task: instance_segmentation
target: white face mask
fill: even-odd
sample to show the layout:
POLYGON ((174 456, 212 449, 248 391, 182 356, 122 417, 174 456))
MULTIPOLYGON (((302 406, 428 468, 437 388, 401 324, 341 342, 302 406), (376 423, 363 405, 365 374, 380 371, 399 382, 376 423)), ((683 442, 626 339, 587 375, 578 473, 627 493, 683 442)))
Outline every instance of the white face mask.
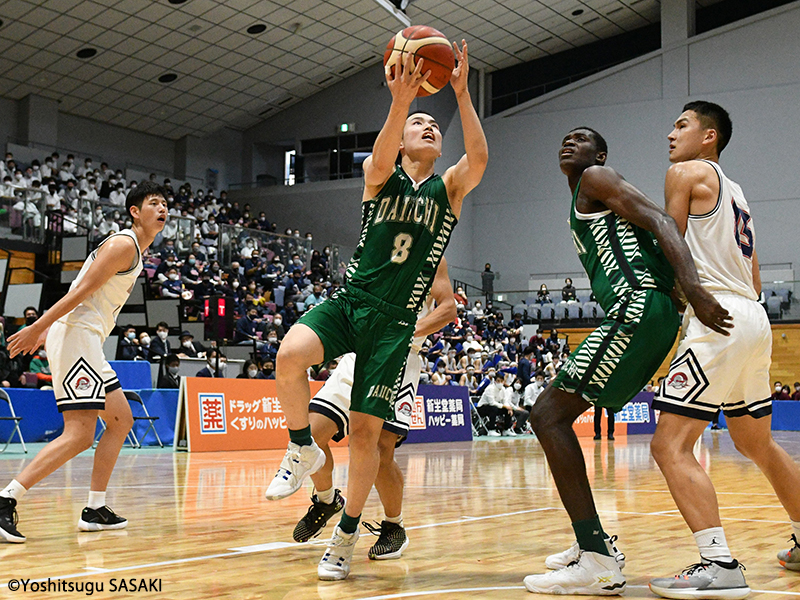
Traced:
POLYGON ((168 276, 170 280, 175 281, 177 281, 179 278, 178 274, 173 273, 168 276))
POLYGON ((445 370, 444 367, 440 367, 436 370, 440 373, 444 373, 445 370))
POLYGON ((272 344, 277 342, 277 338, 275 337, 269 337, 268 339, 268 343, 272 344))
POLYGON ((781 391, 782 387, 780 385, 776 385, 775 388, 776 391, 779 392, 781 391))
POLYGON ((258 370, 256 369, 248 369, 248 376, 251 378, 255 378, 258 373, 258 370))
POLYGON ((497 389, 502 389, 504 386, 502 382, 496 382, 495 384, 497 389))
POLYGON ((515 383, 514 385, 514 389, 516 390, 520 390, 522 386, 521 385, 520 383, 515 383))
POLYGON ((157 336, 163 341, 167 341, 166 340, 168 336, 168 332, 166 331, 161 330, 157 332, 157 336))
POLYGON ((282 319, 276 319, 278 318, 274 319, 274 323, 276 326, 280 326, 282 323, 282 319))
POLYGON ((182 346, 188 348, 192 348, 192 341, 190 340, 186 340, 182 342, 182 346))
POLYGON ((151 339, 149 336, 145 336, 141 338, 140 343, 144 346, 146 347, 150 345, 151 339))

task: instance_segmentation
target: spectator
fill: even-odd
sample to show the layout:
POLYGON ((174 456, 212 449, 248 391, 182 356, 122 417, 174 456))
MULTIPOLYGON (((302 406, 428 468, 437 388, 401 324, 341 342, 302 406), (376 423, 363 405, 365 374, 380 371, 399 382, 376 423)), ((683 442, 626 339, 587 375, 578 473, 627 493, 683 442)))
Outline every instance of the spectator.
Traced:
POLYGON ((39 316, 38 310, 34 306, 29 306, 24 309, 23 314, 25 322, 19 329, 20 330, 34 323, 38 320, 39 316))
POLYGON ((792 400, 800 400, 800 382, 795 382, 794 385, 794 392, 792 395, 792 400))
POLYGON ((534 348, 530 345, 525 348, 522 358, 519 360, 518 369, 518 373, 522 386, 523 392, 530 385, 534 364, 532 361, 534 360, 534 348))
POLYGON ((487 302, 493 299, 493 285, 495 277, 495 274, 492 272, 490 263, 485 263, 485 270, 481 273, 482 285, 482 289, 483 293, 486 298, 487 302))
POLYGON ((167 279, 162 284, 160 290, 160 296, 163 298, 180 298, 183 287, 177 267, 172 266, 167 271, 167 279))
MULTIPOLYGON (((142 331, 139 335, 139 357, 147 361, 151 361, 151 337, 147 331, 142 331)), ((157 362, 159 357, 153 356, 152 362, 157 362)))
POLYGON ((43 345, 34 356, 28 368, 29 372, 36 374, 38 382, 36 386, 40 388, 45 387, 49 388, 52 384, 52 377, 47 354, 43 345))
POLYGON ((537 293, 537 298, 536 302, 540 304, 551 303, 551 298, 547 288, 546 284, 541 284, 539 291, 537 293))
POLYGON ((262 366, 262 373, 266 379, 271 380, 275 379, 274 371, 275 365, 274 360, 268 360, 263 361, 262 366))
POLYGON ((442 359, 437 363, 436 372, 432 373, 431 382, 434 385, 448 385, 450 380, 450 376, 445 374, 446 368, 446 364, 445 359, 442 359))
POLYGON ((569 277, 565 279, 565 285, 562 289, 562 301, 569 302, 577 302, 576 289, 573 285, 572 279, 569 277))
POLYGON ((237 379, 266 379, 265 375, 259 370, 258 366, 255 361, 249 359, 244 362, 241 373, 237 377, 237 379))
POLYGON ((514 420, 514 426, 506 431, 505 434, 514 437, 517 433, 522 433, 525 431, 527 420, 529 416, 529 411, 523 408, 523 398, 522 383, 518 376, 512 382, 511 386, 505 388, 504 392, 504 407, 511 409, 514 420))
POLYGON ((203 345, 193 341, 194 337, 188 330, 184 330, 180 336, 181 347, 179 348, 177 353, 179 357, 184 358, 188 357, 191 358, 203 358, 206 354, 206 350, 203 345))
POLYGON ((780 381, 776 381, 774 385, 775 386, 775 390, 771 397, 772 400, 790 400, 791 396, 784 391, 782 383, 780 381))
POLYGON ((317 381, 327 381, 332 374, 338 366, 338 362, 335 360, 331 360, 326 364, 325 368, 321 369, 314 379, 317 381))
POLYGON ((493 383, 485 388, 478 403, 477 408, 478 413, 483 417, 488 418, 490 430, 488 434, 490 436, 498 437, 511 428, 513 411, 505 406, 504 381, 505 376, 499 372, 494 375, 493 383))
POLYGON ((133 360, 139 356, 140 356, 139 345, 139 341, 137 338, 136 330, 133 325, 129 325, 124 328, 122 337, 121 337, 118 351, 117 360, 133 360))
MULTIPOLYGON (((603 407, 595 406, 594 419, 594 440, 602 440, 601 429, 603 407)), ((614 440, 615 422, 614 411, 608 408, 605 408, 607 416, 607 436, 608 440, 612 441, 614 440)))
POLYGON ((227 360, 225 356, 219 353, 217 349, 212 348, 207 353, 207 363, 204 368, 197 372, 196 377, 215 378, 213 377, 222 378, 226 377, 227 367, 227 360))
POLYGON ((529 412, 534 405, 539 396, 544 390, 546 386, 543 371, 537 371, 534 377, 534 381, 529 386, 525 388, 523 398, 523 407, 529 412))
POLYGON ((280 347, 280 342, 277 333, 273 330, 269 330, 267 333, 266 344, 262 345, 259 351, 264 361, 269 360, 273 362, 276 360, 277 354, 280 347))
POLYGON ((236 323, 233 340, 235 344, 252 344, 253 340, 257 339, 256 333, 259 322, 257 309, 254 307, 250 307, 245 315, 236 321, 236 323))
POLYGON ((310 305, 316 305, 322 302, 326 297, 323 291, 321 283, 316 283, 313 287, 313 291, 310 295, 305 298, 304 302, 307 308, 310 305))
POLYGON ((473 365, 469 365, 466 370, 465 374, 461 376, 459 383, 462 386, 467 387, 470 395, 476 394, 479 386, 479 379, 476 373, 475 367, 473 365))
POLYGON ((282 323, 285 323, 287 328, 290 328, 294 324, 298 317, 295 311, 295 306, 293 301, 288 301, 280 312, 282 319, 282 323))
POLYGON ((174 389, 178 389, 180 386, 180 376, 178 375, 180 367, 180 358, 174 354, 167 354, 163 359, 163 369, 161 374, 157 383, 157 388, 174 389))
POLYGON ((155 359, 171 354, 172 350, 170 342, 168 341, 169 327, 167 323, 162 321, 156 325, 156 338, 151 341, 150 348, 150 355, 155 359))

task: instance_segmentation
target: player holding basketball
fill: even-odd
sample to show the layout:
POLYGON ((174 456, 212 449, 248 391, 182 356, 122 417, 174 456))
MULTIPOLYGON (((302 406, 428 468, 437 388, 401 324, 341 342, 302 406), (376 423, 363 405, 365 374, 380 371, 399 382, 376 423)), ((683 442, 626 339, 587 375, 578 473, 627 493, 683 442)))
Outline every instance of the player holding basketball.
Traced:
POLYGON ((607 155, 607 144, 597 131, 583 127, 571 131, 563 140, 559 155, 561 171, 566 175, 572 194, 570 226, 577 253, 591 280, 592 291, 608 317, 572 353, 553 382, 538 398, 529 418, 543 447, 561 498, 571 520, 578 542, 569 550, 547 558, 546 565, 557 570, 523 579, 528 591, 555 594, 617 595, 623 591, 627 582, 617 561, 624 560, 603 530, 594 503, 579 442, 572 427, 574 420, 592 405, 618 411, 646 385, 669 352, 677 334, 680 319, 670 297, 676 276, 702 321, 722 333, 728 314, 701 285, 687 246, 672 218, 613 170, 604 166, 607 155))
MULTIPOLYGON (((379 538, 368 552, 369 559, 380 560, 400 558, 408 543, 402 517, 403 475, 394 458, 395 448, 405 440, 408 434, 421 371, 420 351, 427 336, 438 331, 457 317, 455 299, 447 272, 446 260, 443 258, 438 268, 427 300, 423 305, 417 321, 412 345, 403 372, 403 379, 394 403, 394 419, 385 421, 379 439, 380 464, 375 484, 385 511, 385 518, 381 524, 379 538)), ((330 519, 344 509, 345 501, 338 490, 334 490, 332 476, 334 464, 329 445, 331 438, 340 442, 348 433, 353 376, 356 357, 354 353, 347 353, 339 362, 338 367, 310 403, 310 424, 314 441, 325 451, 326 461, 322 468, 310 476, 316 489, 311 508, 295 527, 293 538, 298 542, 304 542, 317 535, 330 519)), ((365 523, 365 527, 372 531, 372 527, 365 523)))
POLYGON ((0 535, 6 542, 21 543, 26 539, 16 528, 16 505, 30 488, 93 444, 98 414, 108 426, 95 451, 88 503, 78 523, 79 530, 90 531, 125 528, 127 520, 114 513, 106 504, 106 489, 122 445, 133 424, 131 411, 115 373, 103 356, 103 342, 115 326, 116 317, 127 299, 143 267, 142 254, 165 225, 167 217, 166 190, 153 182, 144 182, 127 194, 126 207, 133 221, 132 227, 110 236, 88 257, 68 293, 37 321, 9 338, 8 348, 11 356, 35 351, 44 340, 49 357, 57 406, 64 419, 64 431, 58 438, 47 445, 0 494, 0 535))
POLYGON ((788 569, 800 570, 800 550, 796 544, 800 529, 800 469, 771 436, 770 368, 772 335, 766 313, 758 303, 761 285, 755 243, 755 232, 748 204, 739 185, 728 178, 718 164, 719 156, 731 138, 732 124, 727 111, 714 103, 699 101, 687 104, 668 137, 671 166, 665 180, 666 210, 676 221, 691 250, 703 286, 730 312, 737 326, 727 338, 705 328, 691 307, 684 315, 682 338, 667 377, 662 384, 652 406, 662 412, 650 446, 674 499, 696 540, 701 560, 676 577, 651 580, 650 590, 666 598, 743 598, 750 592, 740 567, 729 550, 721 524, 715 492, 711 480, 692 453, 693 446, 717 411, 722 410, 737 450, 755 462, 769 480, 792 521, 794 548, 777 556, 788 569))
POLYGON ((488 158, 487 144, 467 87, 468 68, 467 43, 460 51, 455 43, 458 65, 450 77, 459 108, 466 154, 441 176, 434 174, 435 161, 441 155, 442 135, 436 120, 422 112, 408 112, 420 86, 428 77, 421 60, 414 66, 410 53, 403 65, 385 73, 392 100, 387 119, 364 166, 365 187, 362 204, 362 228, 359 243, 348 268, 346 287, 304 315, 285 337, 277 358, 277 392, 286 416, 290 437, 289 448, 266 495, 270 499, 281 499, 297 491, 305 478, 325 463, 325 454, 312 440, 308 414, 310 395, 306 368, 349 352, 356 352, 351 401, 349 450, 348 501, 317 572, 322 580, 347 578, 362 509, 377 475, 379 464, 378 443, 384 420, 393 418, 392 408, 412 340, 419 307, 428 294, 435 273, 461 211, 464 196, 480 183, 488 158), (399 150, 402 164, 394 165, 399 150))

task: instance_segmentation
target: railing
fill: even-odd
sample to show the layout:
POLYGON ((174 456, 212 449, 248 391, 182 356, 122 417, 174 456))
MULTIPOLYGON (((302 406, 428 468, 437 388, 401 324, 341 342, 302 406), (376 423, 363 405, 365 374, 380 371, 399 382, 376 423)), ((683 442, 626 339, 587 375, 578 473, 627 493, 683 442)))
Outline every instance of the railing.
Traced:
POLYGON ((220 264, 229 266, 233 260, 239 261, 243 251, 251 251, 257 249, 267 264, 272 261, 275 256, 279 257, 281 263, 290 271, 295 266, 309 271, 311 267, 312 242, 306 239, 248 228, 237 225, 220 224, 219 229, 219 238, 218 247, 220 264), (298 256, 302 264, 292 264, 294 254, 298 256))
POLYGON ((13 185, 9 185, 0 190, 0 230, 8 229, 11 236, 19 236, 22 240, 40 244, 44 243, 45 239, 47 203, 44 190, 40 188, 31 188, 13 185))

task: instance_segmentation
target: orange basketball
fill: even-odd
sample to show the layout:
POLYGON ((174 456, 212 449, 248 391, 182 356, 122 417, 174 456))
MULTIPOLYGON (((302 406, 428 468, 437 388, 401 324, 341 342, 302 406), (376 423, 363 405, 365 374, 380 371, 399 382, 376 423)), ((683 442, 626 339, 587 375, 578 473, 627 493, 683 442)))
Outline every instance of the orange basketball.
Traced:
POLYGON ((432 71, 428 80, 422 84, 418 91, 417 96, 426 96, 436 93, 446 86, 455 67, 455 56, 451 44, 443 34, 434 28, 426 26, 413 26, 405 29, 395 35, 387 45, 384 55, 384 65, 392 67, 392 72, 397 64, 403 64, 408 53, 412 55, 415 65, 420 58, 424 59, 422 72, 432 71))

